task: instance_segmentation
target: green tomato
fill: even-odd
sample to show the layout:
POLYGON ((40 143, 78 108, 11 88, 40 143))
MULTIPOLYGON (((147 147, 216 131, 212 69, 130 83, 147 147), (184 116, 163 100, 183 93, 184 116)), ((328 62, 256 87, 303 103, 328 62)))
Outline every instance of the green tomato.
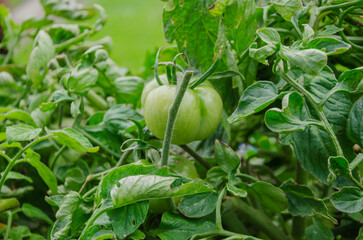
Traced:
MULTIPOLYGON (((205 82, 193 89, 187 89, 180 106, 176 119, 173 133, 172 142, 174 144, 181 145, 198 140, 202 140, 210 136, 215 131, 219 124, 223 107, 223 104, 220 96, 210 83, 205 82)), ((146 85, 143 91, 141 101, 144 108, 144 115, 146 124, 151 132, 158 138, 162 140, 164 136, 168 118, 169 109, 174 101, 177 91, 177 86, 167 84, 167 79, 165 75, 161 75, 160 79, 165 84, 160 87, 155 79, 146 85)), ((182 79, 178 74, 178 82, 182 79)))

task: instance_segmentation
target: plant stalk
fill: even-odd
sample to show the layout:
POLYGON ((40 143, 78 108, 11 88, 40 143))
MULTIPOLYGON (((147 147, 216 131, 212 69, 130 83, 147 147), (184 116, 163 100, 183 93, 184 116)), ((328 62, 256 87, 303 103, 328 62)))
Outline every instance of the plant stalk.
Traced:
POLYGON ((164 138, 163 145, 162 150, 163 148, 161 160, 162 158, 162 166, 166 166, 168 162, 169 152, 170 152, 170 148, 173 132, 174 125, 176 120, 177 114, 182 101, 184 95, 188 87, 189 82, 191 78, 193 75, 193 71, 186 71, 183 79, 181 84, 178 89, 177 92, 175 99, 169 110, 168 119, 165 133, 164 138))
POLYGON ((208 170, 213 167, 211 165, 208 161, 207 161, 194 150, 194 149, 187 145, 180 145, 181 148, 196 160, 208 170))
POLYGON ((4 240, 8 240, 9 233, 11 229, 12 221, 12 215, 11 211, 7 211, 8 218, 6 230, 4 238, 4 240))
POLYGON ((297 83, 287 74, 281 71, 280 70, 281 75, 285 81, 286 81, 292 86, 306 97, 309 101, 317 113, 320 119, 324 125, 324 127, 328 133, 335 147, 338 156, 344 156, 343 151, 337 138, 327 119, 325 115, 319 107, 318 104, 313 98, 309 92, 297 83))
MULTIPOLYGON (((293 216, 292 223, 292 235, 294 239, 298 240, 302 240, 304 237, 305 233, 305 229, 306 225, 305 222, 305 218, 304 218, 300 216, 293 216)), ((296 182, 299 184, 306 185, 308 176, 306 172, 302 168, 297 161, 296 168, 296 182)))
POLYGON ((216 226, 218 230, 223 230, 222 222, 221 211, 222 203, 224 196, 226 192, 226 187, 224 187, 220 193, 218 197, 217 203, 216 206, 216 226))
POLYGON ((266 234, 273 240, 289 240, 289 238, 276 226, 275 226, 265 214, 253 208, 240 199, 233 197, 229 199, 226 201, 231 201, 237 213, 243 216, 243 218, 248 219, 248 221, 266 234))

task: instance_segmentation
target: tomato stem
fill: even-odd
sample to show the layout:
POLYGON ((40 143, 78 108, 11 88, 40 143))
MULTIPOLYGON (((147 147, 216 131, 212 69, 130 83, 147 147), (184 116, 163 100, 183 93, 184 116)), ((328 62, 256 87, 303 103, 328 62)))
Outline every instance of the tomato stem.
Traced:
POLYGON ((158 84, 161 86, 163 85, 162 81, 160 79, 158 72, 158 63, 159 55, 161 51, 164 48, 162 47, 158 49, 156 56, 154 68, 154 76, 158 84))
POLYGON ((193 149, 190 146, 186 145, 180 145, 181 148, 190 155, 202 165, 208 170, 213 167, 211 165, 209 162, 208 162, 193 149))
POLYGON ((215 61, 212 65, 198 80, 194 82, 190 85, 190 89, 193 89, 205 81, 209 77, 214 73, 218 66, 219 62, 221 58, 221 53, 223 48, 223 44, 219 51, 219 53, 216 60, 215 61))
POLYGON ((169 110, 168 119, 165 133, 164 138, 163 145, 162 158, 161 156, 162 162, 162 166, 166 166, 168 162, 168 158, 170 150, 170 148, 173 132, 174 126, 176 119, 177 114, 182 101, 184 95, 188 87, 189 82, 192 77, 194 72, 192 71, 186 71, 183 78, 182 82, 179 87, 174 101, 169 110))

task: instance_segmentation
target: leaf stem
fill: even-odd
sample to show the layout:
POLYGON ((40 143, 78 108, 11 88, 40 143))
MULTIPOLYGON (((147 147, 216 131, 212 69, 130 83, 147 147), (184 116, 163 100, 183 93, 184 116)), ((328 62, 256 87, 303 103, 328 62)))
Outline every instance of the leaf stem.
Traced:
POLYGON ((216 236, 237 237, 235 238, 238 239, 248 239, 249 237, 249 236, 236 233, 235 232, 231 232, 226 230, 211 230, 213 231, 208 231, 200 234, 196 234, 191 237, 190 240, 195 240, 203 237, 216 236))
POLYGON ((247 204, 243 201, 237 198, 233 197, 226 200, 232 202, 232 204, 235 208, 236 212, 242 216, 258 229, 259 229, 266 234, 273 240, 287 240, 289 239, 277 226, 273 224, 269 218, 263 213, 255 209, 247 204))
POLYGON ((340 9, 347 7, 353 6, 359 4, 363 4, 363 0, 355 0, 357 1, 352 1, 339 4, 324 6, 319 7, 318 10, 321 13, 325 11, 331 10, 340 9))
POLYGON ((49 138, 52 137, 49 135, 45 135, 47 136, 39 137, 38 137, 33 141, 27 145, 17 153, 11 161, 10 161, 1 177, 0 184, 0 192, 4 184, 6 180, 7 176, 16 163, 16 162, 26 150, 33 146, 39 142, 49 138))
POLYGON ((337 138, 326 117, 322 110, 319 107, 317 102, 316 102, 308 91, 297 83, 287 74, 285 72, 279 71, 280 74, 285 81, 286 81, 297 90, 303 94, 308 100, 317 113, 320 119, 324 125, 324 127, 330 136, 332 140, 336 150, 338 156, 343 156, 343 151, 337 138))
POLYGON ((8 240, 9 233, 11 229, 12 221, 12 215, 11 211, 7 211, 8 218, 6 230, 4 238, 4 240, 8 240))
POLYGON ((222 221, 221 212, 221 208, 223 199, 226 192, 226 187, 224 187, 220 193, 218 197, 218 199, 216 205, 216 226, 218 230, 223 230, 222 221))
POLYGON ((177 114, 182 101, 184 95, 188 87, 189 82, 191 78, 193 75, 193 71, 186 71, 182 82, 177 91, 177 93, 174 101, 169 110, 168 119, 164 137, 163 145, 162 150, 163 148, 161 160, 162 158, 162 166, 163 166, 167 165, 169 156, 170 148, 173 132, 174 125, 176 120, 177 114))
POLYGON ((208 170, 213 167, 211 165, 209 162, 208 162, 194 150, 194 149, 187 145, 180 145, 181 148, 196 160, 208 170))

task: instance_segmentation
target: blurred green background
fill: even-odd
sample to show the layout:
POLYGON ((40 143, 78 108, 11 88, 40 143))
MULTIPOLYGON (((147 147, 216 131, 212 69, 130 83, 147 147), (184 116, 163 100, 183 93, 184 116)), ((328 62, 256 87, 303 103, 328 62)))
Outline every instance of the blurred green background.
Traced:
MULTIPOLYGON (((146 54, 154 52, 158 48, 167 44, 163 36, 162 25, 162 13, 164 3, 159 0, 91 0, 89 1, 81 1, 86 5, 96 3, 104 7, 108 17, 108 20, 104 28, 90 40, 96 40, 108 35, 112 38, 113 43, 113 47, 111 52, 111 56, 114 61, 121 66, 127 67, 133 72, 137 72, 142 68, 146 54)), ((18 50, 22 53, 16 60, 17 63, 23 63, 27 62, 31 49, 31 42, 22 44, 18 50)), ((9 0, 9 6, 15 11, 25 5, 25 1, 40 1, 38 0, 9 0)))

